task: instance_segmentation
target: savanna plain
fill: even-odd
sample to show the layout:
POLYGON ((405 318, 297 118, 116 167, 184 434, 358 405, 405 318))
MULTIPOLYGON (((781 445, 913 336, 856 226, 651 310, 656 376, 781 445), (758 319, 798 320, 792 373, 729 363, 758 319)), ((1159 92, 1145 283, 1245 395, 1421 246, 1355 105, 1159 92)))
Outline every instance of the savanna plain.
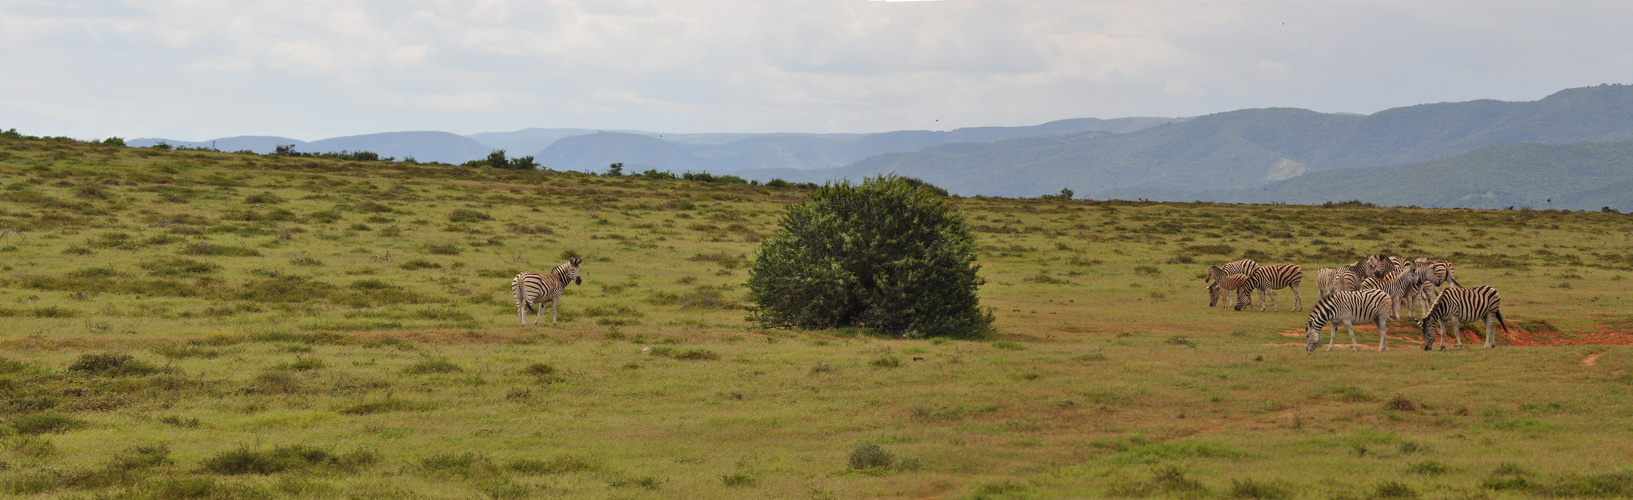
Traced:
POLYGON ((760 239, 775 232, 781 210, 806 196, 800 187, 689 180, 154 149, 14 136, 0 139, 0 494, 20 498, 766 498, 970 497, 1415 498, 1622 497, 1633 495, 1633 287, 1633 218, 1615 213, 1116 202, 1053 199, 949 198, 978 233, 982 304, 996 316, 996 332, 983 339, 897 339, 860 330, 798 331, 762 328, 749 321, 744 285, 760 239), (1362 350, 1304 351, 1304 321, 1317 296, 1314 273, 1376 252, 1448 259, 1462 284, 1497 287, 1509 328, 1493 350, 1479 347, 1483 327, 1464 323, 1464 348, 1425 352, 1410 320, 1389 323, 1390 349, 1378 353, 1376 331, 1360 326, 1362 350), (1207 308, 1205 266, 1242 258, 1303 266, 1302 311, 1287 289, 1269 311, 1207 308), (519 326, 509 281, 520 270, 547 272, 572 256, 583 257, 583 284, 568 287, 556 325, 519 326))

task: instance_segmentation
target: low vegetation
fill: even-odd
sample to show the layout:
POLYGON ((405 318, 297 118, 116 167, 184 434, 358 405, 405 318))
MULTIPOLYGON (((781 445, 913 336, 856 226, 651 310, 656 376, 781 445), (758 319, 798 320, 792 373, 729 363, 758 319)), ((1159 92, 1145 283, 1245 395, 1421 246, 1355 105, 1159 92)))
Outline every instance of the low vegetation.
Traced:
POLYGON ((947 197, 941 201, 969 222, 981 284, 975 291, 992 327, 979 337, 903 339, 859 325, 818 331, 768 328, 750 320, 749 264, 788 206, 809 198, 812 189, 663 175, 611 176, 357 159, 124 148, 114 144, 0 136, 0 464, 0 495, 25 498, 1032 497, 1625 497, 1633 493, 1625 461, 1633 361, 1628 275, 1633 273, 1633 218, 1608 212, 1426 210, 1345 205, 1300 207, 947 197), (1497 286, 1511 329, 1496 348, 1421 352, 1409 322, 1392 322, 1389 352, 1302 351, 1303 312, 1210 311, 1199 273, 1208 265, 1249 256, 1266 263, 1297 262, 1308 274, 1376 251, 1451 259, 1462 282, 1497 286), (520 270, 547 271, 571 255, 584 257, 584 283, 568 287, 558 326, 517 327, 509 280, 520 270))

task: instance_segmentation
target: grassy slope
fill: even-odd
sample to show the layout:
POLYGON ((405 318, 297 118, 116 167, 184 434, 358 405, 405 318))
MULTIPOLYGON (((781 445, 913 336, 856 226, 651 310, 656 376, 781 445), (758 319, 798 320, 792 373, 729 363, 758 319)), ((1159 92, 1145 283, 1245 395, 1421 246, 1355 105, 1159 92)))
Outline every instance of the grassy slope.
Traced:
POLYGON ((6 391, 0 491, 44 497, 100 493, 117 496, 718 497, 1229 495, 1362 496, 1410 491, 1427 496, 1564 493, 1575 484, 1628 493, 1626 467, 1633 348, 1595 346, 1537 347, 1423 353, 1409 335, 1391 339, 1397 350, 1306 354, 1286 332, 1304 323, 1284 290, 1281 312, 1206 310, 1200 266, 1246 255, 1315 269, 1383 249, 1453 258, 1464 284, 1490 283, 1502 291, 1510 326, 1551 324, 1564 341, 1628 323, 1629 219, 1607 214, 1094 203, 975 198, 954 200, 982 232, 983 303, 997 310, 1000 342, 889 340, 854 332, 761 331, 744 320, 741 288, 757 237, 772 232, 780 207, 801 197, 800 191, 759 187, 117 148, 70 143, 0 141, 0 232, 0 291, 0 390, 6 391), (570 249, 586 256, 585 285, 569 288, 561 326, 517 328, 508 280, 517 269, 549 269, 570 249), (161 371, 120 377, 70 369, 82 354, 124 353, 161 371), (846 461, 865 442, 894 455, 891 467, 852 471, 846 461), (238 464, 283 463, 281 472, 230 474, 238 464), (319 450, 292 460, 276 451, 297 444, 319 450), (1594 367, 1577 363, 1591 353, 1605 353, 1594 367), (1421 407, 1396 409, 1397 394, 1421 407))

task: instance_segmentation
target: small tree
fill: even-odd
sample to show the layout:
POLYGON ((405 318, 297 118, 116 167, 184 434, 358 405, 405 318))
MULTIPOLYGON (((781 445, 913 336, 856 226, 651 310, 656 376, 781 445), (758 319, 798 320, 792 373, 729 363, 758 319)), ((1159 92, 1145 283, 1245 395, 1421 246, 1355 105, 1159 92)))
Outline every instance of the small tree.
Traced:
POLYGON ((502 149, 498 149, 491 152, 487 157, 485 162, 488 166, 499 169, 504 169, 509 167, 509 162, 506 156, 506 150, 502 149))
POLYGON ((608 170, 607 175, 612 176, 622 176, 623 163, 619 162, 610 164, 608 170))
POLYGON ((768 327, 826 328, 863 327, 905 337, 934 336, 982 336, 990 327, 993 317, 980 309, 976 292, 983 281, 977 274, 974 235, 961 214, 951 210, 931 186, 919 185, 893 176, 868 179, 860 185, 828 183, 815 191, 807 201, 789 207, 782 218, 780 232, 764 240, 749 275, 749 299, 755 304, 750 319, 768 327))

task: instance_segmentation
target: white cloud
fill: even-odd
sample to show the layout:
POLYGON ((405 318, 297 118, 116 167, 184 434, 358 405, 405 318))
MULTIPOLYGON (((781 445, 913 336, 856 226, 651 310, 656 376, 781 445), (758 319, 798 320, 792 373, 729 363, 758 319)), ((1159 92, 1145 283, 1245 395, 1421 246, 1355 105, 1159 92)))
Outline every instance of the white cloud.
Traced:
POLYGON ((0 115, 29 133, 138 136, 171 135, 187 140, 258 132, 306 138, 395 130, 436 129, 465 133, 543 126, 695 131, 855 131, 1025 124, 1078 116, 1193 115, 1245 107, 1286 106, 1361 112, 1414 103, 1482 98, 1533 99, 1564 87, 1633 80, 1633 56, 1618 49, 1633 42, 1618 21, 1633 13, 1633 4, 1585 1, 1541 5, 1521 1, 1455 2, 1360 1, 1316 2, 981 0, 922 2, 691 0, 480 0, 199 2, 175 1, 136 2, 0 2, 0 80, 8 83, 0 115))

